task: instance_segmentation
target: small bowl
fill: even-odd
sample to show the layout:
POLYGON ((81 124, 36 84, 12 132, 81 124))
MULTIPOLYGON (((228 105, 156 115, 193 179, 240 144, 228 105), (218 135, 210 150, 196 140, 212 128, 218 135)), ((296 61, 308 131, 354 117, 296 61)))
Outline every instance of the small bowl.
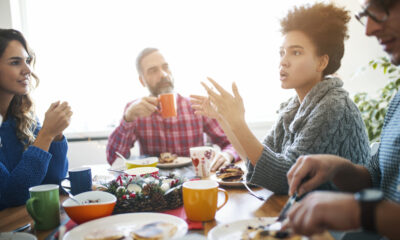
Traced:
POLYGON ((158 174, 159 170, 158 168, 154 167, 138 167, 140 168, 135 168, 129 169, 124 171, 124 173, 132 176, 142 176, 148 174, 158 174))
POLYGON ((125 164, 127 168, 128 169, 142 167, 156 167, 156 166, 158 162, 158 158, 156 157, 149 157, 147 158, 131 160, 125 160, 125 164))
POLYGON ((111 215, 117 200, 113 194, 107 192, 99 191, 89 191, 73 196, 82 204, 79 205, 71 199, 65 200, 62 205, 70 218, 75 222, 79 224, 95 219, 111 215), (98 202, 92 203, 87 203, 91 200, 98 200, 98 202))

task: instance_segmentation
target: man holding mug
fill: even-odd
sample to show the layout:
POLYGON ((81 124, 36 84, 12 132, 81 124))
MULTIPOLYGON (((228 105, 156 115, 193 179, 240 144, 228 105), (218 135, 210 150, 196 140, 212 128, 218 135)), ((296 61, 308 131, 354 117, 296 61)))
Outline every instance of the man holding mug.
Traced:
POLYGON ((190 157, 189 148, 204 145, 204 132, 210 137, 213 143, 218 145, 222 150, 220 154, 217 154, 214 160, 215 164, 213 169, 226 165, 239 158, 237 154, 225 135, 222 129, 218 124, 216 120, 201 116, 195 115, 189 99, 184 97, 179 94, 174 94, 174 80, 170 69, 168 63, 158 49, 154 48, 146 48, 139 53, 136 62, 136 66, 139 76, 140 83, 149 90, 151 96, 146 96, 135 100, 127 104, 120 124, 113 132, 110 136, 107 147, 107 160, 111 164, 116 160, 116 151, 129 158, 131 148, 137 140, 140 144, 140 155, 147 155, 158 156, 164 152, 168 152, 182 156, 190 157), (168 104, 165 99, 171 99, 172 94, 175 104, 168 104), (176 109, 171 109, 170 105, 175 105, 176 109))

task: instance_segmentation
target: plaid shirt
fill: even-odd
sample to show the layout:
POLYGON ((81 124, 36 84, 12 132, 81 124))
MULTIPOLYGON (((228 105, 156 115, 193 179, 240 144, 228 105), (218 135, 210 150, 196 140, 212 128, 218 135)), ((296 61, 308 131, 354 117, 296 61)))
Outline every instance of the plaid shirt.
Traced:
MULTIPOLYGON (((130 157, 130 150, 138 139, 140 146, 140 154, 143 155, 159 156, 161 152, 170 152, 182 156, 190 156, 189 147, 200 146, 205 145, 204 132, 211 138, 212 143, 216 144, 220 147, 222 151, 230 153, 236 161, 240 158, 228 140, 223 131, 215 119, 208 118, 200 115, 195 115, 190 103, 189 99, 183 97, 177 94, 177 117, 169 118, 162 118, 158 112, 154 112, 150 117, 140 117, 131 122, 127 122, 122 118, 120 124, 109 137, 107 148, 107 161, 111 164, 115 161, 116 157, 115 152, 119 152, 126 157, 130 157)), ((125 109, 134 102, 129 102, 125 109)))

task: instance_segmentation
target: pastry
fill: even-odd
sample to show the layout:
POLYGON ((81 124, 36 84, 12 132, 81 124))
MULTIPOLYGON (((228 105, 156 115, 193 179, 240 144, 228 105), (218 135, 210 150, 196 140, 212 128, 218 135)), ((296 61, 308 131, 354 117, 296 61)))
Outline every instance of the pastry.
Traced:
POLYGON ((168 153, 170 152, 165 152, 160 154, 159 163, 172 163, 177 157, 177 155, 176 154, 168 153))
POLYGON ((177 228, 174 224, 165 222, 155 222, 144 225, 140 228, 136 230, 131 234, 134 240, 156 240, 169 239, 174 236, 177 230, 177 228))
POLYGON ((256 227, 248 226, 246 230, 244 231, 242 235, 241 240, 274 240, 278 239, 295 240, 301 240, 301 236, 295 235, 291 236, 289 232, 281 231, 283 232, 277 231, 271 231, 265 230, 264 226, 260 226, 256 227))
POLYGON ((244 172, 240 167, 233 165, 235 164, 231 164, 227 166, 223 168, 222 168, 216 172, 216 176, 224 181, 235 182, 233 181, 238 181, 242 180, 244 173, 244 172))
POLYGON ((99 228, 101 229, 97 229, 84 236, 84 239, 87 240, 120 240, 125 238, 125 235, 121 232, 115 229, 111 228, 99 228))

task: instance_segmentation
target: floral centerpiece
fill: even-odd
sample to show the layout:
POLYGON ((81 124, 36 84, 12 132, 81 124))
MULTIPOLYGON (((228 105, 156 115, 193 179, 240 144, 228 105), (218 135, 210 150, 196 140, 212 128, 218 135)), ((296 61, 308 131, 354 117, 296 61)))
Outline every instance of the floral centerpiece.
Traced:
POLYGON ((172 174, 168 176, 160 176, 157 174, 149 174, 142 176, 132 176, 124 174, 119 176, 114 180, 104 185, 107 192, 114 194, 117 198, 117 202, 113 214, 132 212, 158 212, 179 207, 183 205, 182 194, 182 183, 187 180, 172 174))

